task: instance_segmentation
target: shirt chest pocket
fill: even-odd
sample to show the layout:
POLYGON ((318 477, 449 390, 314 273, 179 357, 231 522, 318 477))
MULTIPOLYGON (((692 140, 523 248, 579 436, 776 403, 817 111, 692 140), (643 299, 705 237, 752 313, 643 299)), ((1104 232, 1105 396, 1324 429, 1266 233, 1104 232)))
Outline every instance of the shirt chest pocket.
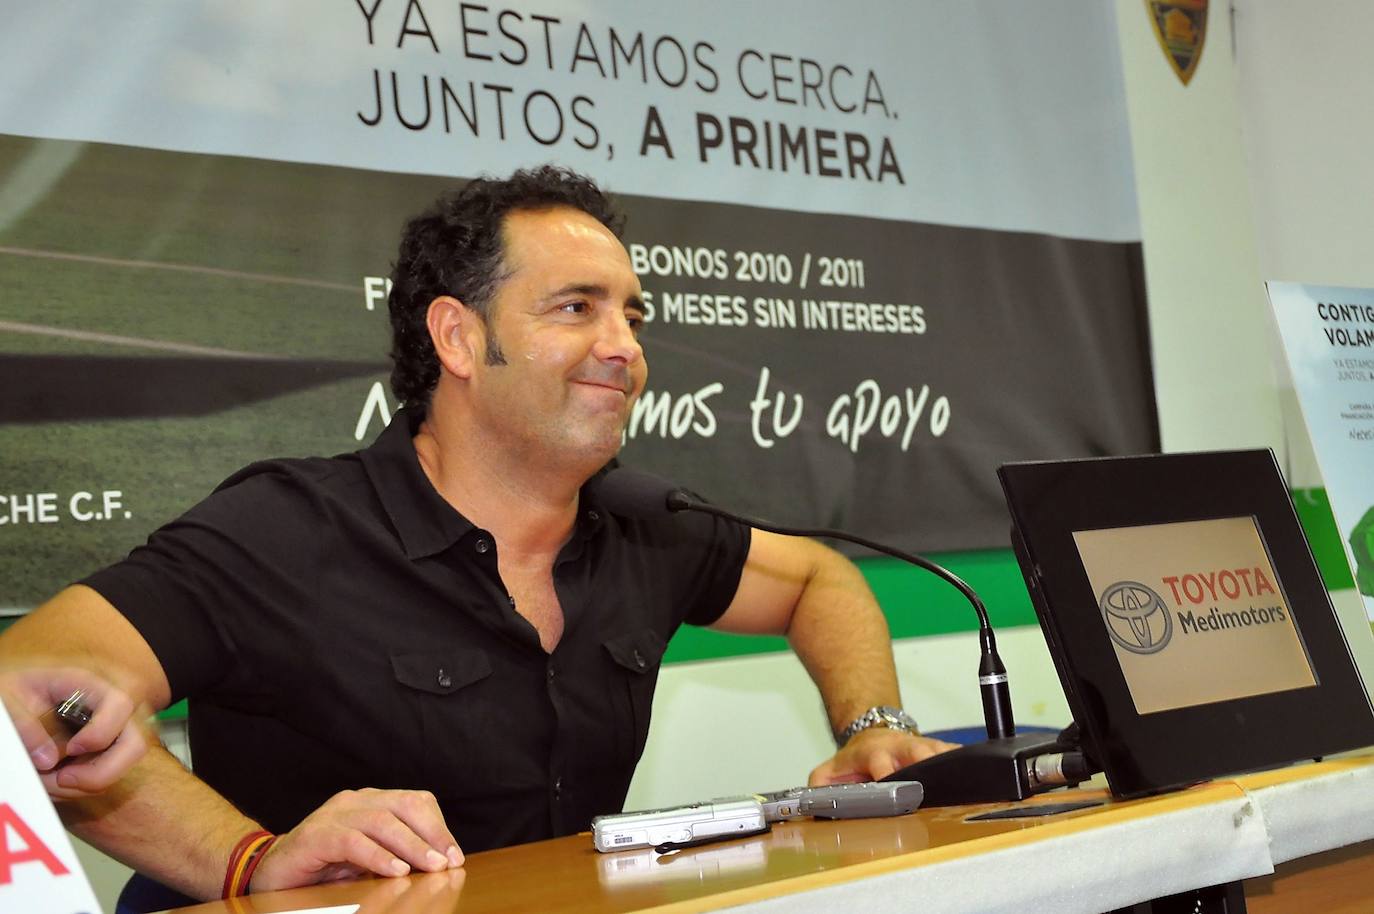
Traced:
POLYGON ((390 656, 393 672, 397 682, 411 689, 435 695, 447 695, 487 678, 492 674, 492 666, 485 652, 478 649, 468 648, 418 651, 393 651, 390 656))
POLYGON ((623 747, 632 763, 636 762, 642 753, 648 734, 654 692, 666 644, 662 637, 653 629, 641 629, 607 639, 602 643, 612 663, 611 692, 612 706, 621 710, 623 747))
POLYGON ((499 709, 491 694, 493 667, 485 651, 468 647, 425 650, 394 650, 389 655, 394 679, 400 688, 404 719, 393 723, 410 731, 409 738, 400 744, 415 762, 418 785, 442 794, 449 785, 489 786, 494 766, 490 751, 482 751, 494 729, 499 709))

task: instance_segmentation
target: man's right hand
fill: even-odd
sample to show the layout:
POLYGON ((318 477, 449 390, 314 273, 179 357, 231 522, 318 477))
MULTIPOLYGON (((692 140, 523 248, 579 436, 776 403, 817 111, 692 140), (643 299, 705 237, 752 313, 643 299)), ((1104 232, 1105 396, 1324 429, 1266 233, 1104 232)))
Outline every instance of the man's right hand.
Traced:
POLYGON ((337 794, 276 841, 253 874, 251 889, 261 892, 356 878, 364 875, 403 876, 415 871, 435 872, 462 865, 464 856, 446 825, 434 796, 426 791, 380 790, 370 788, 337 794))
POLYGON ((119 779, 144 755, 150 740, 143 734, 143 719, 148 716, 147 708, 137 708, 130 696, 99 675, 74 667, 32 664, 0 669, 0 700, 8 711, 50 797, 66 800, 99 793, 119 779), (43 720, 51 717, 53 707, 78 691, 93 712, 89 722, 69 738, 58 730, 49 731, 43 720))

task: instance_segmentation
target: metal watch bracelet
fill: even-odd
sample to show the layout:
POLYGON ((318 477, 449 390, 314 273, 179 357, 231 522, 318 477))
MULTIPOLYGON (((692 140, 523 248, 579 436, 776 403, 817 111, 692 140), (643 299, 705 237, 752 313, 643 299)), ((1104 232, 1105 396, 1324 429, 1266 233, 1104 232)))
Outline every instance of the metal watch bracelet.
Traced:
POLYGON ((875 726, 883 726, 887 728, 914 734, 919 732, 917 722, 902 709, 890 706, 876 706, 869 709, 847 726, 836 738, 837 747, 842 747, 857 733, 875 726))

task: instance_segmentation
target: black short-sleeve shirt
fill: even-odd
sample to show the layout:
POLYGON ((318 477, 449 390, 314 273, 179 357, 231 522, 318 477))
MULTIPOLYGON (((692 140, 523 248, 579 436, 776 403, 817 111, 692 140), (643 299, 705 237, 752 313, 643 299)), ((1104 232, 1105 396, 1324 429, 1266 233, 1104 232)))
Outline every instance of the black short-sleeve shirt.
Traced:
POLYGON ((497 570, 497 543, 439 497, 420 467, 412 442, 414 419, 402 410, 373 446, 351 455, 261 462, 238 472, 187 514, 156 532, 128 558, 83 580, 121 611, 148 641, 168 676, 174 700, 188 696, 190 742, 196 774, 275 833, 288 830, 339 790, 362 787, 427 789, 436 794, 450 828, 467 852, 560 835, 587 828, 592 816, 620 810, 645 741, 658 669, 667 641, 684 621, 704 626, 719 617, 734 596, 749 545, 749 529, 702 515, 671 515, 658 522, 623 518, 601 509, 591 488, 585 491, 574 533, 556 561, 553 578, 564 614, 564 633, 552 655, 544 652, 533 627, 515 611, 497 570))

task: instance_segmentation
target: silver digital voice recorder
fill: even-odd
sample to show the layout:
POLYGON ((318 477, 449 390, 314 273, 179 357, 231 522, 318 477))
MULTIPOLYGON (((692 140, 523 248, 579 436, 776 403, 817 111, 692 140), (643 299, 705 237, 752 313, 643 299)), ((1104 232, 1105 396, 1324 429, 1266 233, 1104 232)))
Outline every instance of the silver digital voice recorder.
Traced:
POLYGON ((593 819, 592 826, 594 845, 599 852, 648 847, 681 846, 764 832, 769 828, 759 798, 751 796, 722 799, 677 807, 599 816, 593 819))

